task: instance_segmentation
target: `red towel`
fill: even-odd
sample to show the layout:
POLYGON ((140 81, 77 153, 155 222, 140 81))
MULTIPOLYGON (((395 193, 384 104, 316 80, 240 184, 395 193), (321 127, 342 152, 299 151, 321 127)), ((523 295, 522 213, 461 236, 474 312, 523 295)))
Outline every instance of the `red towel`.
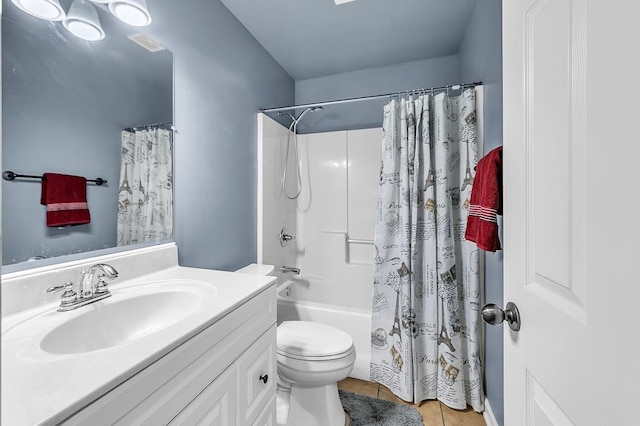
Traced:
POLYGON ((52 173, 44 173, 42 180, 41 204, 46 205, 47 209, 46 218, 48 227, 55 227, 90 223, 90 214, 88 209, 86 193, 86 180, 84 177, 52 173))
POLYGON ((498 233, 497 214, 502 214, 502 146, 492 150, 479 161, 476 167, 476 174, 473 183, 468 217, 465 238, 476 243, 478 247, 484 250, 494 252, 501 249, 498 233))

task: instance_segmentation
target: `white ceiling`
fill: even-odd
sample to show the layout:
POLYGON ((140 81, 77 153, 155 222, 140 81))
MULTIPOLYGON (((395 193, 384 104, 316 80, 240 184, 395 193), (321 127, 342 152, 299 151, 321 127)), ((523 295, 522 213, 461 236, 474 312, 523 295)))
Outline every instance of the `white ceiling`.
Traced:
POLYGON ((275 59, 293 79, 298 80, 356 70, 401 63, 433 57, 457 54, 477 0, 359 0, 336 5, 333 0, 220 0, 275 59))

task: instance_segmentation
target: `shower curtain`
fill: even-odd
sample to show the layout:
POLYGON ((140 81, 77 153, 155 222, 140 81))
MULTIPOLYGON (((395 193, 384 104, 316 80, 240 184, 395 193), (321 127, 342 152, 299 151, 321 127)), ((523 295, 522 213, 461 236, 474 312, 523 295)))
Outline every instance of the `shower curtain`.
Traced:
POLYGON ((416 403, 426 399, 437 399, 454 409, 465 409, 469 403, 478 412, 483 410, 480 303, 479 254, 476 246, 464 239, 474 168, 477 162, 479 149, 476 138, 475 89, 467 89, 459 97, 450 97, 444 93, 390 101, 384 108, 382 155, 375 236, 376 259, 374 268, 371 379, 388 387, 398 397, 416 403))
POLYGON ((119 246, 163 239, 172 237, 173 218, 172 161, 172 131, 156 127, 133 132, 126 130, 122 132, 122 150, 117 222, 117 245, 119 246))

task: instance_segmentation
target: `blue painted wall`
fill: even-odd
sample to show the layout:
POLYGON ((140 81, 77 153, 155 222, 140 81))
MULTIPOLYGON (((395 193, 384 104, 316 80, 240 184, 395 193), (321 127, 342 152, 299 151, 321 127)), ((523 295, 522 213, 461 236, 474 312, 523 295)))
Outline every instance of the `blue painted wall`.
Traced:
POLYGON ((254 38, 218 0, 184 2, 172 0, 156 0, 147 3, 154 20, 146 32, 174 53, 175 75, 175 124, 177 131, 175 142, 175 238, 179 247, 179 262, 186 266, 234 270, 256 260, 257 204, 257 110, 266 106, 292 104, 294 100, 294 82, 254 38))
MULTIPOLYGON (((460 76, 465 81, 483 80, 485 97, 484 106, 484 149, 485 153, 502 144, 502 25, 501 0, 482 0, 477 3, 459 53, 460 67, 460 76)), ((503 359, 503 335, 504 327, 496 327, 485 325, 485 362, 486 394, 499 425, 504 425, 503 359)), ((486 254, 485 285, 485 300, 489 303, 496 303, 503 306, 503 274, 502 251, 486 254)))
MULTIPOLYGON (((441 86, 460 82, 458 57, 454 55, 421 60, 389 66, 373 68, 304 80, 295 81, 295 103, 300 104, 330 100, 389 93, 408 90, 441 86)), ((328 107, 324 110, 305 115, 298 128, 301 133, 308 133, 381 127, 383 106, 390 101, 387 97, 379 100, 372 100, 328 107)))

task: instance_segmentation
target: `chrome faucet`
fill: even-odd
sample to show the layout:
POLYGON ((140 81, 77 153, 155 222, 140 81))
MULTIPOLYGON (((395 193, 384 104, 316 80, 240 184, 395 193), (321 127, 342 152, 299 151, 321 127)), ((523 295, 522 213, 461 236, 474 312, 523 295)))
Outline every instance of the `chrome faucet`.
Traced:
POLYGON ((73 291, 73 282, 68 282, 63 285, 50 287, 46 292, 53 293, 64 289, 58 311, 62 312, 72 310, 77 308, 111 296, 105 278, 110 280, 114 279, 118 276, 118 272, 111 265, 100 263, 91 266, 82 272, 81 278, 79 284, 78 292, 73 291))
POLYGON ((284 266, 282 266, 278 268, 281 272, 286 273, 292 272, 293 273, 296 275, 298 275, 300 274, 300 270, 299 268, 284 266))
POLYGON ((82 272, 80 284, 80 296, 86 298, 97 296, 105 293, 109 293, 106 282, 104 280, 105 277, 111 280, 118 277, 118 272, 111 265, 100 263, 91 266, 82 272), (94 284, 94 276, 98 273, 97 278, 98 278, 97 283, 94 284))

